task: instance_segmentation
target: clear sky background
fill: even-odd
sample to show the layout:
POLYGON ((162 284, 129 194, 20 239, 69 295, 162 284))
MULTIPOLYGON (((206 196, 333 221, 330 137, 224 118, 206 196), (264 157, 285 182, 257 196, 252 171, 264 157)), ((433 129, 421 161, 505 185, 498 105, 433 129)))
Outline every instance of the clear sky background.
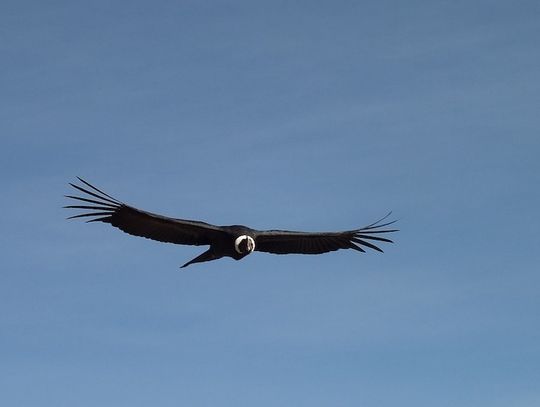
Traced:
POLYGON ((540 165, 540 3, 536 1, 129 1, 6 1, 0 7, 0 133, 1 141, 0 402, 6 406, 491 406, 540 406, 540 253, 539 249, 540 165), (392 210, 401 230, 383 254, 341 251, 319 256, 276 256, 257 252, 239 262, 229 259, 178 269, 205 248, 168 245, 129 236, 107 225, 68 221, 64 195, 77 174, 127 203, 158 213, 224 225, 239 223, 253 227, 318 231, 350 229, 368 224, 392 210))

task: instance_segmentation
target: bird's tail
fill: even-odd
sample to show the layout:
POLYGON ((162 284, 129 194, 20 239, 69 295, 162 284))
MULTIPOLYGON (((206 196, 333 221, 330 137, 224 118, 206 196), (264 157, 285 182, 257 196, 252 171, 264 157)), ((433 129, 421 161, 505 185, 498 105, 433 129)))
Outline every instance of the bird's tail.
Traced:
POLYGON ((204 262, 218 259, 222 257, 223 256, 217 255, 211 248, 194 259, 193 259, 181 266, 180 268, 183 268, 195 263, 204 262))

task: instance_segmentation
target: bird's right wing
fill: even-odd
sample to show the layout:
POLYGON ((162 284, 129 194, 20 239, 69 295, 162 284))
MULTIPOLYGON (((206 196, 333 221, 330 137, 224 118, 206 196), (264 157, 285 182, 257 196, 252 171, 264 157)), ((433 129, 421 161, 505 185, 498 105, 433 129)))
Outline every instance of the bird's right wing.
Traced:
POLYGON ((339 232, 306 232, 279 230, 275 230, 261 231, 257 233, 256 240, 255 250, 265 252, 276 254, 289 254, 293 253, 302 254, 319 254, 333 251, 341 249, 352 249, 363 252, 368 248, 381 252, 383 251, 375 243, 382 242, 392 243, 392 240, 381 236, 382 234, 396 232, 396 229, 389 229, 386 227, 396 222, 394 221, 383 223, 381 222, 391 214, 389 214, 378 221, 359 229, 339 232))
POLYGON ((88 222, 103 222, 108 223, 131 235, 139 236, 163 242, 190 245, 209 245, 225 233, 220 227, 203 222, 171 218, 138 209, 134 207, 127 205, 105 193, 82 179, 78 178, 84 187, 70 183, 71 186, 84 194, 83 196, 66 195, 66 197, 84 203, 82 204, 65 206, 65 208, 86 210, 87 212, 69 217, 68 219, 89 217, 88 222))

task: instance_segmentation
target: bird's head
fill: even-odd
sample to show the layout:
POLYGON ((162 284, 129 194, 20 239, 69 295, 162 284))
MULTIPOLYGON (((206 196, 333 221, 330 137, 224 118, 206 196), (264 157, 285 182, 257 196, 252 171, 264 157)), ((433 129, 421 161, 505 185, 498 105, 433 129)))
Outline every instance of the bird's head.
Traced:
POLYGON ((242 255, 246 255, 251 253, 254 251, 255 247, 255 242, 253 238, 249 236, 245 235, 242 235, 235 239, 235 248, 236 252, 242 255))

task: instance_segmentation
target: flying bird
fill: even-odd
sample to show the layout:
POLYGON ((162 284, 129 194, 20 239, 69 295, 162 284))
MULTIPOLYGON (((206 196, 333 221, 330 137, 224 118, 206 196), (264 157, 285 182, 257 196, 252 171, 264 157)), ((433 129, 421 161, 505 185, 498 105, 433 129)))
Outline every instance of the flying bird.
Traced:
POLYGON ((280 230, 256 230, 242 225, 218 226, 199 221, 172 218, 145 211, 126 204, 114 198, 81 178, 77 177, 81 185, 69 183, 80 194, 64 196, 76 201, 77 205, 68 205, 63 208, 84 210, 84 212, 70 217, 67 219, 88 218, 87 222, 105 222, 129 234, 169 243, 199 246, 203 245, 210 246, 208 250, 181 266, 186 267, 191 264, 215 260, 224 257, 230 257, 238 261, 255 251, 277 254, 320 254, 341 249, 353 249, 364 253, 366 248, 383 252, 375 243, 382 242, 393 243, 390 239, 380 236, 397 231, 388 227, 397 221, 384 222, 390 214, 381 219, 362 228, 337 232, 307 232, 280 230))

